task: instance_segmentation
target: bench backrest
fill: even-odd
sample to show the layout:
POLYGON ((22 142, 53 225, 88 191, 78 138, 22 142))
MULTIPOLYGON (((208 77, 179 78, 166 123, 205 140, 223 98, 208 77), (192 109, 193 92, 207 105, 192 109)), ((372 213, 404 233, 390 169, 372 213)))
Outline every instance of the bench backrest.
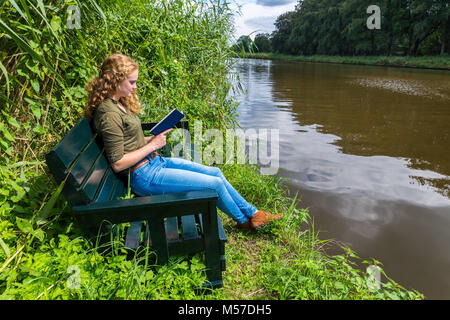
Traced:
POLYGON ((46 156, 46 162, 58 185, 67 178, 62 192, 71 206, 86 204, 92 202, 101 202, 116 199, 122 196, 126 193, 126 188, 124 182, 120 178, 111 168, 104 154, 104 149, 96 134, 93 131, 87 118, 83 118, 46 156))

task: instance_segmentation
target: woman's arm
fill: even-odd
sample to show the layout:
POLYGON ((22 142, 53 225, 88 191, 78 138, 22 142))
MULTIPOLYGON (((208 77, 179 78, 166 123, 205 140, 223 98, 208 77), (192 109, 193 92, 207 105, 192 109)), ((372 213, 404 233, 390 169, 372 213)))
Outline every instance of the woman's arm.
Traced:
POLYGON ((154 151, 163 147, 166 143, 166 137, 169 132, 174 129, 169 129, 156 136, 150 137, 145 137, 146 145, 134 151, 127 153, 119 160, 111 164, 112 169, 116 172, 119 172, 128 168, 134 165, 141 160, 146 156, 154 151))

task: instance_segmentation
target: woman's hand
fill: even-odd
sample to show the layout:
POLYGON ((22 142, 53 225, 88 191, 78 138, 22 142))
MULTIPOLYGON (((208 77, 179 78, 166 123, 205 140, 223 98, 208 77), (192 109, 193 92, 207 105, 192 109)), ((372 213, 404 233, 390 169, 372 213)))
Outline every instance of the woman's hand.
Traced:
POLYGON ((151 141, 151 142, 156 149, 159 149, 165 146, 166 144, 167 135, 169 132, 173 130, 173 128, 170 128, 153 137, 153 138, 151 141))
POLYGON ((152 141, 152 139, 155 137, 153 136, 145 136, 144 139, 145 139, 145 143, 147 144, 152 141))
POLYGON ((124 154, 124 156, 119 160, 111 164, 112 167, 115 172, 119 172, 123 170, 133 166, 138 162, 151 153, 165 146, 166 142, 167 134, 174 129, 171 128, 163 132, 158 135, 151 137, 151 139, 146 140, 147 144, 140 148, 136 150, 129 153, 124 154))

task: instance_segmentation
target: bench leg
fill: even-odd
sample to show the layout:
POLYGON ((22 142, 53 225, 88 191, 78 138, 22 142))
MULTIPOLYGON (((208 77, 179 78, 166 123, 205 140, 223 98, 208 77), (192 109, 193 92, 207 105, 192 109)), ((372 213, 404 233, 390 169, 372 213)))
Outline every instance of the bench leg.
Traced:
POLYGON ((149 225, 150 236, 152 241, 152 248, 156 251, 157 257, 157 263, 160 265, 166 264, 168 262, 169 258, 168 244, 167 243, 165 227, 164 223, 164 219, 153 220, 149 221, 148 225, 149 225))
POLYGON ((216 205, 215 201, 208 202, 208 213, 202 215, 202 221, 203 225, 205 246, 206 266, 207 269, 206 272, 209 283, 206 287, 216 288, 220 288, 223 286, 222 277, 221 263, 220 258, 220 245, 218 229, 218 220, 216 205))

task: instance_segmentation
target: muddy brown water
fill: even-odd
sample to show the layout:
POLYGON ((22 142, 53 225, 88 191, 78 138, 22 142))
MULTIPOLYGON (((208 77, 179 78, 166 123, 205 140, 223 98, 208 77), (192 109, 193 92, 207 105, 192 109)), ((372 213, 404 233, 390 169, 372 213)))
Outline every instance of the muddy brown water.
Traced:
POLYGON ((345 243, 363 258, 373 258, 381 261, 387 275, 406 288, 418 290, 430 299, 450 299, 450 71, 443 71, 367 66, 289 62, 270 60, 238 59, 233 71, 238 74, 245 93, 232 93, 240 103, 237 111, 242 129, 279 129, 279 176, 289 178, 289 186, 292 194, 298 193, 301 198, 300 207, 308 207, 322 239, 335 239, 345 243))

